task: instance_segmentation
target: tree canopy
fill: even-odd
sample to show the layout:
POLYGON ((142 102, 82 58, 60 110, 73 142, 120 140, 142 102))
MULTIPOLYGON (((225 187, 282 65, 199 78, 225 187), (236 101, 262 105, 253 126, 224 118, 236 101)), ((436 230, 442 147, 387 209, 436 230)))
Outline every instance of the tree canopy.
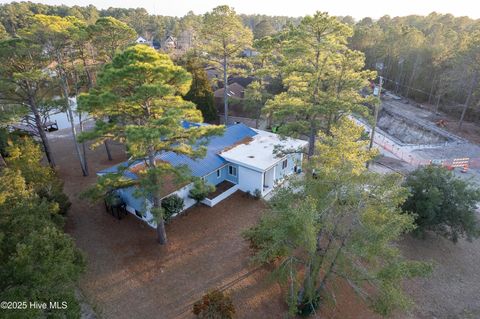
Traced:
POLYGON ((425 235, 426 231, 433 231, 455 242, 464 237, 469 240, 480 236, 480 228, 476 212, 477 210, 477 205, 480 200, 480 190, 462 179, 455 177, 453 173, 442 167, 431 166, 418 169, 409 175, 408 175, 405 182, 405 186, 410 190, 410 194, 403 206, 404 212, 413 214, 417 227, 416 232, 421 235, 425 235))
POLYGON ((25 116, 31 113, 31 117, 27 117, 27 122, 32 123, 33 131, 36 135, 40 137, 46 156, 51 166, 55 165, 53 156, 50 145, 44 130, 43 121, 40 113, 42 105, 49 105, 56 88, 55 80, 49 75, 48 70, 49 60, 44 53, 41 46, 37 43, 24 38, 13 38, 0 41, 0 58, 5 62, 0 65, 0 100, 3 107, 2 116, 9 115, 21 115, 25 116))
POLYGON ((264 112, 272 117, 274 123, 281 125, 279 132, 292 135, 305 135, 309 137, 309 155, 313 155, 316 136, 320 130, 329 133, 331 126, 343 116, 353 112, 365 114, 366 110, 364 105, 367 101, 358 92, 367 85, 367 80, 376 76, 374 72, 363 70, 364 64, 364 57, 361 52, 350 50, 347 46, 347 38, 351 36, 353 32, 351 28, 325 13, 318 12, 314 15, 303 18, 299 26, 290 28, 283 33, 280 49, 284 57, 282 73, 283 81, 286 91, 276 95, 273 99, 267 102, 264 112))
MULTIPOLYGON (((94 130, 83 133, 83 139, 94 140, 94 147, 108 138, 125 144, 132 161, 139 160, 145 161, 145 168, 138 172, 140 178, 135 181, 128 181, 128 185, 137 184, 145 195, 150 194, 153 199, 151 213, 155 216, 160 244, 166 243, 161 196, 162 183, 169 178, 160 178, 169 175, 175 175, 179 181, 188 179, 188 174, 179 167, 175 167, 168 163, 156 160, 156 154, 163 152, 171 152, 193 158, 204 156, 206 147, 196 143, 199 139, 222 133, 223 128, 215 125, 186 127, 182 122, 187 121, 198 123, 203 122, 201 113, 192 102, 184 100, 181 96, 187 93, 191 85, 191 75, 183 68, 174 64, 168 55, 162 54, 145 45, 137 45, 128 48, 115 56, 111 63, 107 64, 99 75, 97 86, 88 93, 80 96, 79 105, 81 110, 87 112, 97 120, 94 130)), ((111 191, 113 186, 124 183, 123 171, 109 175, 99 181, 96 188, 101 194, 111 191)))
POLYGON ((289 181, 289 186, 279 189, 269 204, 266 213, 261 219, 259 224, 245 233, 255 250, 254 260, 260 263, 271 263, 275 269, 273 275, 284 285, 291 314, 310 314, 329 300, 335 285, 329 283, 336 280, 345 280, 357 294, 371 305, 376 312, 386 316, 396 309, 405 309, 412 303, 401 287, 402 279, 427 274, 430 270, 430 265, 414 261, 405 260, 398 249, 393 244, 404 233, 415 229, 413 216, 402 213, 401 206, 407 195, 407 189, 401 186, 401 177, 395 174, 385 176, 369 172, 365 167, 365 160, 375 155, 366 148, 366 141, 361 140, 362 129, 345 119, 334 125, 332 131, 333 137, 320 136, 316 150, 309 163, 315 171, 315 175, 309 174, 303 179, 289 181))
POLYGON ((89 31, 93 44, 97 51, 98 59, 104 62, 108 62, 112 60, 114 56, 117 52, 122 50, 132 43, 136 39, 136 34, 134 30, 126 24, 112 17, 102 17, 96 21, 93 25, 89 26, 89 31))
POLYGON ((202 112, 203 119, 207 122, 214 123, 218 120, 217 113, 218 113, 215 105, 214 96, 211 84, 203 67, 198 58, 192 57, 187 59, 185 67, 188 72, 192 75, 192 81, 191 88, 185 96, 185 99, 196 104, 198 109, 202 112))
MULTIPOLYGON (((229 76, 240 72, 239 66, 247 62, 240 58, 240 53, 251 46, 253 39, 252 31, 244 26, 240 18, 233 9, 228 6, 224 5, 215 8, 210 12, 206 13, 203 19, 202 33, 201 34, 203 40, 199 45, 202 52, 205 52, 205 56, 209 62, 223 73, 223 87, 228 88, 228 78, 229 76)), ((225 89, 223 96, 225 124, 228 124, 228 89, 225 89)))
MULTIPOLYGON (((77 281, 84 268, 83 256, 75 246, 73 240, 63 232, 63 215, 69 207, 68 200, 62 192, 61 184, 50 167, 42 167, 40 148, 28 139, 17 141, 9 147, 9 156, 5 158, 8 167, 0 167, 0 298, 4 301, 34 301, 38 302, 63 301, 67 302, 67 308, 54 311, 57 317, 80 317, 80 307, 75 295, 77 281)), ((27 305, 24 309, 2 309, 2 315, 8 318, 53 316, 49 309, 36 309, 27 305)))

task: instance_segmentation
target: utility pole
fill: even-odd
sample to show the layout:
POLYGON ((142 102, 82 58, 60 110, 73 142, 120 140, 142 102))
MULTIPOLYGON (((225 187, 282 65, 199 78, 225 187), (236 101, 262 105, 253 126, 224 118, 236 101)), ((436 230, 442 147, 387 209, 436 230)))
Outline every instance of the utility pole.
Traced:
MULTIPOLYGON (((374 90, 374 94, 375 96, 375 89, 377 89, 378 87, 377 97, 378 95, 378 103, 376 103, 374 111, 374 121, 372 125, 371 132, 369 147, 369 150, 371 150, 373 146, 374 140, 375 131, 378 119, 379 110, 381 106, 381 94, 383 82, 383 77, 379 75, 379 84, 374 90)), ((366 166, 368 169, 369 165, 369 162, 367 162, 366 166)))

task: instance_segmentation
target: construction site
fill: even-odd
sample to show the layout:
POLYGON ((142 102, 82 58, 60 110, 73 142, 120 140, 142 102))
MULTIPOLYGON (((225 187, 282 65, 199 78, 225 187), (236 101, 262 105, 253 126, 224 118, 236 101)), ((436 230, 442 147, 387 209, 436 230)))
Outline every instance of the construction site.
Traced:
MULTIPOLYGON (((476 173, 480 166, 480 146, 457 134, 448 124, 452 121, 445 115, 430 111, 428 107, 411 101, 386 91, 383 95, 374 136, 374 144, 380 151, 383 157, 378 160, 378 164, 387 166, 391 169, 405 173, 414 169, 418 166, 432 164, 441 165, 459 173, 462 177, 471 178, 480 184, 480 179, 476 173)), ((366 131, 370 133, 370 125, 362 119, 354 118, 357 123, 365 127, 366 131)))

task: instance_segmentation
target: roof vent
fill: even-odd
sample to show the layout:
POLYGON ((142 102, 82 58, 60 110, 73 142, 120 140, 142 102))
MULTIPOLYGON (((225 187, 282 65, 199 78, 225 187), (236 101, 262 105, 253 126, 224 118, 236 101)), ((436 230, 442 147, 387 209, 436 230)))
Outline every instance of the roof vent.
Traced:
POLYGON ((255 158, 255 156, 251 155, 249 156, 247 157, 249 158, 255 158))

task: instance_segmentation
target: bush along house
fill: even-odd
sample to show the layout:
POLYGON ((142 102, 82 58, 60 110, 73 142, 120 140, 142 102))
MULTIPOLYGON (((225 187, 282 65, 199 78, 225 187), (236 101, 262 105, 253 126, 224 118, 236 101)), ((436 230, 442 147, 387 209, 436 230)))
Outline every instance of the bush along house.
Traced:
MULTIPOLYGON (((216 190, 205 198, 202 203, 211 207, 231 195, 238 190, 249 193, 264 196, 268 194, 283 181, 286 176, 301 172, 301 166, 304 155, 300 152, 294 152, 284 155, 278 155, 274 150, 279 147, 290 150, 301 150, 306 148, 308 142, 302 140, 290 138, 282 138, 276 134, 269 132, 250 128, 243 124, 236 124, 226 127, 224 135, 212 137, 208 140, 206 157, 194 160, 182 155, 178 155, 171 152, 165 152, 157 155, 157 160, 168 162, 174 166, 184 165, 189 168, 192 176, 200 178, 206 182, 215 186, 216 190)), ((136 196, 134 187, 130 187, 116 190, 117 194, 122 198, 128 211, 147 222, 152 227, 156 226, 151 215, 148 211, 149 204, 148 199, 136 196)), ((175 194, 184 200, 184 210, 192 206, 196 203, 189 195, 194 183, 187 184, 179 188, 172 183, 170 187, 165 187, 163 194, 165 198, 175 194)), ((125 177, 135 179, 138 166, 144 165, 142 160, 132 164, 124 172, 125 177)), ((126 167, 127 163, 122 163, 96 173, 100 175, 117 172, 121 165, 126 167)), ((187 123, 185 125, 208 125, 187 123)))

